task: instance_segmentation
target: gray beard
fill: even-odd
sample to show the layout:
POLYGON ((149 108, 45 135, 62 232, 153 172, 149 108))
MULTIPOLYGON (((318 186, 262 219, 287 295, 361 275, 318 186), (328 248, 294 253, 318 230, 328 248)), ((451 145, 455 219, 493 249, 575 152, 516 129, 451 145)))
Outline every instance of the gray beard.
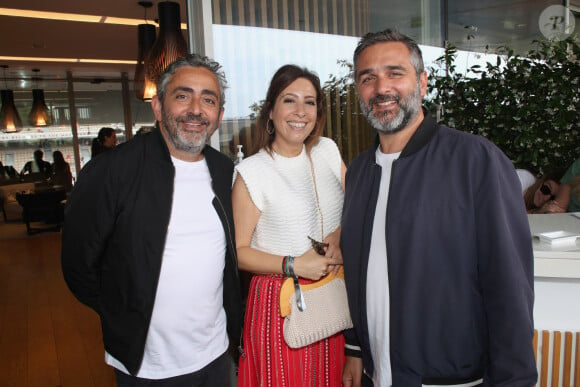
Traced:
POLYGON ((183 133, 178 130, 178 124, 177 119, 169 115, 164 111, 162 111, 162 116, 163 124, 170 140, 174 147, 178 150, 193 154, 200 154, 207 143, 208 136, 207 129, 192 141, 184 136, 183 133))
POLYGON ((412 94, 409 95, 402 100, 399 95, 383 95, 383 97, 387 97, 391 99, 395 99, 399 105, 399 110, 396 116, 392 119, 388 119, 387 113, 381 112, 378 118, 372 110, 372 98, 369 102, 369 107, 363 101, 359 99, 361 110, 368 120, 372 127, 376 129, 379 133, 386 134, 390 134, 395 133, 405 128, 411 120, 411 119, 417 115, 421 108, 421 104, 422 100, 420 92, 420 84, 418 83, 412 94))

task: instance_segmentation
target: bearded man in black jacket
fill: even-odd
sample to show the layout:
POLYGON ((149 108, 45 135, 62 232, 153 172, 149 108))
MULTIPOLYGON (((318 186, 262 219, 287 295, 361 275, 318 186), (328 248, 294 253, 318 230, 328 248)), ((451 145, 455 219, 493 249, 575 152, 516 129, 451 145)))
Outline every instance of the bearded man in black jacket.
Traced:
POLYGON ((228 347, 239 345, 242 311, 231 203, 232 161, 206 144, 221 122, 224 110, 225 77, 219 64, 205 57, 189 54, 169 65, 157 83, 158 94, 151 103, 159 126, 150 133, 137 137, 90 161, 82 170, 66 205, 63 233, 62 266, 66 282, 76 297, 97 312, 101 319, 106 362, 114 367, 119 386, 143 386, 153 384, 167 386, 223 386, 227 384, 228 347))

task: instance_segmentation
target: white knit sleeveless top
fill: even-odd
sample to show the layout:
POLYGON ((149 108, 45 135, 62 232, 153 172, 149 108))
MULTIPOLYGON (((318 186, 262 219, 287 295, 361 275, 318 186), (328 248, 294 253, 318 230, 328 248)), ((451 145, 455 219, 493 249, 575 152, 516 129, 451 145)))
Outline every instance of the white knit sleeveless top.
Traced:
POLYGON ((264 150, 243 160, 236 168, 236 173, 242 177, 248 189, 251 199, 261 213, 252 238, 251 247, 273 254, 299 256, 312 247, 308 235, 320 242, 323 238, 321 231, 321 218, 323 223, 324 237, 337 229, 340 224, 344 195, 341 184, 341 155, 336 145, 331 139, 323 137, 311 150, 311 156, 314 173, 314 180, 312 175, 310 159, 304 148, 299 156, 288 158, 275 153, 271 156, 264 150), (318 192, 319 204, 322 216, 317 208, 316 191, 318 192))

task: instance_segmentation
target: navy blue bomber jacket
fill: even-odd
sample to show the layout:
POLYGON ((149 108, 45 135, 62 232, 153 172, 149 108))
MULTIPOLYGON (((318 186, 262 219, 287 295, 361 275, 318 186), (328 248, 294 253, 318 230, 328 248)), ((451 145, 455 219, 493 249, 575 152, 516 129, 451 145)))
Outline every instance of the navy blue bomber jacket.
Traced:
MULTIPOLYGON (((484 377, 484 386, 531 386, 536 382, 537 374, 532 346, 533 330, 533 255, 530 231, 519 182, 512 163, 498 148, 483 138, 436 124, 427 114, 424 120, 393 165, 387 211, 386 229, 390 299, 390 353, 394 387, 413 387, 439 380, 463 381, 484 377)), ((349 303, 354 328, 345 332, 347 355, 362 356, 365 375, 372 375, 374 368, 367 327, 366 278, 373 221, 382 168, 375 162, 376 145, 358 156, 347 169, 341 243, 349 303)))

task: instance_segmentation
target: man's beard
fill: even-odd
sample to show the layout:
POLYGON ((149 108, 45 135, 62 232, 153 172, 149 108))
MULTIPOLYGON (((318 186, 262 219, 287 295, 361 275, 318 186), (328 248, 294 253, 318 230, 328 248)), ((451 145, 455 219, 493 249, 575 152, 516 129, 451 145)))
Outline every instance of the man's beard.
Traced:
POLYGON ((205 146, 208 138, 209 122, 208 120, 201 117, 201 115, 195 115, 191 113, 182 116, 176 117, 173 116, 163 110, 162 113, 162 117, 163 125, 167 133, 170 140, 176 149, 194 154, 199 154, 205 146), (202 132, 194 133, 190 133, 180 130, 179 129, 179 124, 188 121, 197 121, 206 126, 202 132))
POLYGON ((364 101, 359 100, 361 109, 363 113, 367 118, 370 124, 379 132, 385 134, 390 134, 395 133, 405 128, 411 120, 420 111, 422 98, 421 95, 420 85, 418 82, 413 92, 401 100, 400 94, 386 94, 378 95, 369 100, 369 106, 365 105, 364 101), (378 117, 372 109, 375 103, 393 100, 399 105, 399 109, 395 117, 389 118, 390 112, 386 111, 378 112, 378 117))

